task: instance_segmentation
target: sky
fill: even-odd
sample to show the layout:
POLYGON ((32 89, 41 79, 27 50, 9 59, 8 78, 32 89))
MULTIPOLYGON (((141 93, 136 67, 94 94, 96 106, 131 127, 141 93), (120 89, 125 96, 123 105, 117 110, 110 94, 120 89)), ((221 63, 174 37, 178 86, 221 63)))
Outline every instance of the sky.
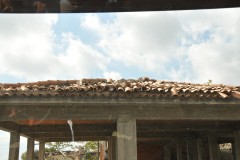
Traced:
MULTIPOLYGON (((23 14, 19 15, 11 14, 0 14, 0 83, 8 83, 27 82, 49 80, 92 78, 100 78, 127 79, 138 78, 143 76, 161 80, 179 81, 180 82, 184 81, 196 83, 206 83, 209 79, 216 83, 222 83, 226 84, 239 85, 240 81, 240 8, 231 9, 224 9, 185 11, 143 12, 122 13, 56 14, 23 14)), ((9 138, 8 134, 4 132, 0 132, 0 159, 7 159, 7 146, 9 142, 9 138)), ((21 145, 27 142, 23 139, 21 145)))

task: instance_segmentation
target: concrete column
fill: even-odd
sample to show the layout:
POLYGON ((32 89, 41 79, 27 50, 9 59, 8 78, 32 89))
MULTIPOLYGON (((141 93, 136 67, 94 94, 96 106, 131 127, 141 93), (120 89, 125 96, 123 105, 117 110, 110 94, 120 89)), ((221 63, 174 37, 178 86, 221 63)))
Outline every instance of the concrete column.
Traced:
POLYGON ((234 148, 233 148, 235 152, 235 156, 236 160, 240 160, 240 131, 236 131, 234 134, 235 141, 234 146, 234 148))
POLYGON ((39 142, 39 160, 44 160, 45 148, 45 142, 39 142))
POLYGON ((97 143, 97 160, 99 160, 99 156, 100 148, 100 144, 98 140, 97 143))
POLYGON ((235 146, 235 142, 231 142, 232 148, 232 152, 233 160, 236 160, 236 155, 235 146))
POLYGON ((117 160, 137 160, 137 149, 136 132, 136 119, 133 119, 131 116, 127 115, 121 115, 117 121, 117 160))
POLYGON ((198 160, 204 160, 204 156, 203 145, 203 140, 199 138, 197 140, 197 146, 198 156, 198 160))
POLYGON ((19 156, 19 148, 20 138, 20 134, 15 132, 11 132, 10 135, 10 139, 9 152, 9 156, 8 160, 18 160, 19 156))
POLYGON ((33 160, 34 156, 34 139, 32 138, 28 138, 27 141, 27 160, 33 160))
POLYGON ((210 136, 208 136, 208 140, 209 152, 209 159, 212 160, 220 160, 219 149, 219 145, 218 145, 216 136, 212 135, 210 136))
POLYGON ((116 160, 116 137, 109 137, 108 144, 108 160, 116 160))
POLYGON ((112 142, 111 140, 112 146, 112 153, 111 151, 112 155, 112 160, 117 160, 117 137, 116 136, 112 136, 111 138, 112 142))
POLYGON ((171 160, 171 153, 168 147, 164 147, 164 160, 171 160))
POLYGON ((197 144, 196 138, 188 138, 187 141, 187 159, 190 160, 196 160, 198 159, 198 155, 197 144))
POLYGON ((108 156, 108 160, 112 160, 112 140, 110 137, 108 140, 108 147, 107 152, 108 156))
POLYGON ((177 148, 177 160, 183 160, 183 156, 182 151, 183 153, 182 141, 178 139, 177 142, 176 146, 177 148))

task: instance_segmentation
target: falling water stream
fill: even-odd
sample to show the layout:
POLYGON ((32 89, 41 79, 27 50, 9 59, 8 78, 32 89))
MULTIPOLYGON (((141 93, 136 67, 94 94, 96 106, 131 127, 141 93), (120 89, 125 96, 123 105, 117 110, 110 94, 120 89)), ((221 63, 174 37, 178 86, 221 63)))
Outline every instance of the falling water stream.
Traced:
POLYGON ((74 136, 73 127, 73 123, 71 119, 70 119, 66 122, 69 124, 72 136, 72 142, 74 142, 74 136))

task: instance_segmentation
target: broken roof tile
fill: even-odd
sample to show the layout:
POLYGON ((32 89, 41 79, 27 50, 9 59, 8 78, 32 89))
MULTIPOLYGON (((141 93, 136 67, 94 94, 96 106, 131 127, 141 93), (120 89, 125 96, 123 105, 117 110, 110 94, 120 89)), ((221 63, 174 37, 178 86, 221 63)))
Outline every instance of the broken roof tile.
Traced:
POLYGON ((235 98, 240 99, 240 91, 233 91, 231 95, 235 98))
POLYGON ((223 99, 228 98, 233 98, 240 99, 240 86, 232 86, 220 84, 209 84, 211 85, 183 82, 178 83, 178 82, 155 80, 146 77, 142 77, 142 78, 134 80, 130 79, 126 80, 126 79, 117 80, 117 81, 110 79, 104 79, 100 78, 96 79, 66 80, 54 80, 42 81, 26 83, 4 83, 6 84, 0 83, 0 97, 7 96, 19 96, 23 95, 28 96, 46 96, 44 97, 53 96, 82 96, 80 95, 89 96, 98 96, 129 97, 170 97, 191 98, 219 98, 223 99))

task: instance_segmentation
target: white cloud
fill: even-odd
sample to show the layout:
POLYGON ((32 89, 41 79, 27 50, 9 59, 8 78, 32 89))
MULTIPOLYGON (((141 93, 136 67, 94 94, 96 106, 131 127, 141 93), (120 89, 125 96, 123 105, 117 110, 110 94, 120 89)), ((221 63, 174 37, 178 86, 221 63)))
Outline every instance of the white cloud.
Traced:
POLYGON ((82 22, 82 26, 90 30, 99 36, 100 40, 98 44, 112 59, 117 60, 124 64, 128 66, 136 66, 142 69, 149 71, 154 71, 165 68, 161 64, 169 61, 169 54, 173 55, 177 46, 177 39, 181 34, 181 29, 180 24, 176 16, 170 12, 166 12, 161 14, 155 12, 150 12, 148 13, 126 13, 116 14, 116 19, 112 21, 102 22, 96 14, 87 15, 82 22))
POLYGON ((58 15, 1 15, 0 38, 1 47, 0 54, 0 75, 12 75, 18 77, 22 77, 30 81, 52 79, 75 79, 85 77, 97 77, 101 76, 108 77, 115 77, 119 78, 126 75, 130 75, 137 70, 139 77, 146 75, 156 75, 155 78, 176 80, 177 81, 187 81, 204 82, 211 78, 214 83, 229 83, 238 84, 240 78, 239 73, 240 63, 239 58, 240 46, 240 9, 223 9, 221 10, 183 11, 173 12, 150 12, 128 13, 113 13, 110 19, 104 19, 104 15, 92 14, 85 14, 83 18, 79 21, 81 28, 87 30, 87 33, 93 34, 96 39, 96 45, 90 45, 85 43, 82 37, 79 37, 73 33, 63 33, 62 36, 56 36, 54 30, 54 25, 57 25, 58 19, 58 15), (59 43, 56 43, 56 37, 60 37, 59 43))
POLYGON ((90 46, 83 43, 79 37, 76 37, 71 34, 66 33, 61 36, 60 45, 55 42, 56 37, 53 26, 58 22, 58 16, 53 14, 49 15, 41 15, 37 14, 35 15, 1 15, 0 18, 1 23, 0 30, 0 42, 1 46, 0 55, 0 75, 12 75, 18 77, 22 77, 29 81, 53 79, 75 79, 83 77, 89 77, 94 72, 102 72, 105 70, 107 59, 90 46), (56 51, 56 48, 60 48, 60 53, 56 51))
MULTIPOLYGON (((196 13, 201 14, 200 19, 196 19, 188 22, 189 26, 196 29, 190 29, 188 34, 196 37, 200 34, 204 35, 204 31, 211 30, 208 38, 202 37, 204 40, 199 43, 193 43, 188 49, 187 54, 189 58, 192 65, 194 71, 197 77, 198 81, 202 82, 206 82, 208 79, 212 79, 214 83, 239 84, 240 72, 240 53, 239 55, 240 49, 240 37, 239 39, 240 34, 239 30, 240 26, 240 11, 235 9, 228 10, 226 9, 223 10, 207 11, 196 13), (197 27, 193 27, 197 20, 202 24, 197 27)), ((197 14, 196 17, 200 17, 197 14)))
POLYGON ((54 34, 52 30, 52 26, 56 23, 58 16, 54 15, 2 15, 0 17, 1 22, 5 25, 1 25, 0 28, 1 35, 0 42, 2 45, 0 52, 0 68, 1 66, 0 74, 11 74, 11 75, 27 77, 30 79, 35 76, 40 78, 44 75, 43 71, 46 74, 50 67, 50 64, 55 63, 54 55, 48 54, 53 52, 52 47, 53 46, 54 34))
POLYGON ((212 79, 214 83, 226 83, 239 84, 240 74, 240 60, 239 62, 240 42, 240 9, 221 9, 217 10, 182 11, 174 12, 151 12, 129 13, 123 13, 115 14, 115 20, 103 21, 98 15, 94 14, 87 15, 81 22, 81 26, 99 36, 98 44, 110 58, 126 66, 138 68, 144 72, 150 72, 159 75, 165 75, 160 77, 166 77, 173 80, 180 81, 206 82, 208 79, 212 79))
POLYGON ((63 39, 65 39, 65 42, 67 47, 63 54, 61 54, 58 58, 61 63, 61 64, 65 66, 65 73, 69 73, 71 76, 80 77, 82 78, 87 76, 91 73, 104 71, 106 68, 106 64, 108 63, 108 59, 101 54, 90 46, 85 44, 78 38, 73 36, 73 35, 69 33, 63 35, 63 39))
POLYGON ((105 78, 112 78, 113 80, 117 80, 122 79, 122 77, 120 73, 112 71, 113 72, 104 72, 104 74, 103 74, 105 78))

